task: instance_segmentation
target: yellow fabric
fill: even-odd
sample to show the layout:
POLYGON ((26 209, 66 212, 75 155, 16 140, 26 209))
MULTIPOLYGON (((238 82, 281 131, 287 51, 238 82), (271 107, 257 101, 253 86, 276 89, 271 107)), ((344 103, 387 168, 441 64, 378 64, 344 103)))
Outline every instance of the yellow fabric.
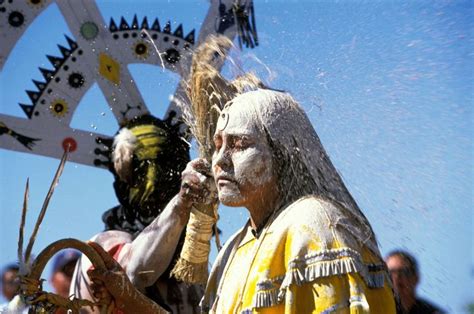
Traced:
MULTIPOLYGON (((331 211, 329 204, 313 198, 283 211, 258 238, 254 237, 249 227, 243 229, 240 242, 234 248, 221 277, 216 302, 210 305, 212 313, 382 313, 386 314, 395 313, 395 305, 391 288, 387 279, 381 288, 369 288, 364 277, 368 277, 367 272, 357 272, 350 267, 364 269, 363 265, 384 263, 365 247, 347 247, 347 240, 342 241, 338 231, 325 211, 331 211), (338 275, 331 275, 315 272, 324 269, 338 275), (346 264, 351 265, 347 270, 341 267, 346 264), (272 304, 263 304, 259 299, 265 300, 272 304), (300 282, 294 282, 296 277, 300 278, 300 282), (311 256, 321 256, 312 259, 311 256)), ((385 270, 381 270, 381 275, 386 276, 385 270)))

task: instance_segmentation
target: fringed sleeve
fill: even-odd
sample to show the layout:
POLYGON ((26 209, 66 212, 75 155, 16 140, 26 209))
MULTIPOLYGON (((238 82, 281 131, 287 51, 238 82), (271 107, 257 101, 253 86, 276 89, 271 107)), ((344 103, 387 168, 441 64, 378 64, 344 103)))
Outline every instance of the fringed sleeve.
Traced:
POLYGON ((367 248, 353 240, 350 235, 344 234, 338 226, 337 222, 340 217, 337 208, 327 201, 311 198, 306 198, 294 204, 278 217, 269 231, 269 245, 264 247, 271 247, 271 244, 276 244, 276 254, 271 259, 270 271, 262 273, 262 278, 257 284, 253 307, 264 313, 267 307, 282 313, 395 313, 395 304, 383 262, 367 248))

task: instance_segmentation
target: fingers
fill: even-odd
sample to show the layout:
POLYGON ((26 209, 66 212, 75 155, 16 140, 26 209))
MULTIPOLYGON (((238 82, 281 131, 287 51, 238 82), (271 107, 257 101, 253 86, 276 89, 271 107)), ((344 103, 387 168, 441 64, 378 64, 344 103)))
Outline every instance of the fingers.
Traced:
POLYGON ((107 280, 108 273, 110 272, 109 270, 95 269, 89 269, 87 272, 88 275, 94 283, 95 282, 107 280))
POLYGON ((201 180, 194 175, 190 174, 184 176, 182 183, 180 192, 181 196, 192 201, 201 203, 205 201, 210 194, 209 188, 209 184, 207 184, 206 180, 201 180))
MULTIPOLYGON (((96 299, 100 301, 98 303, 109 304, 112 297, 111 292, 108 287, 112 284, 113 285, 114 278, 109 275, 113 274, 107 270, 105 271, 96 269, 94 270, 88 270, 88 274, 91 280, 90 285, 89 285, 92 295, 96 299)), ((112 289, 115 288, 111 286, 112 289)))
POLYGON ((201 185, 205 188, 207 184, 208 179, 212 179, 211 168, 210 163, 203 159, 194 159, 188 163, 185 169, 182 173, 182 185, 184 188, 199 189, 201 185))
POLYGON ((204 159, 197 158, 193 160, 188 163, 185 169, 182 173, 182 180, 186 179, 191 181, 192 183, 197 184, 204 182, 207 179, 213 179, 210 163, 204 159))
POLYGON ((191 170, 191 169, 200 173, 206 176, 207 177, 212 177, 212 173, 211 164, 206 160, 201 158, 197 158, 189 162, 185 170, 191 170))
POLYGON ((86 272, 87 273, 91 281, 90 283, 90 287, 92 291, 92 295, 96 298, 100 298, 105 292, 106 294, 106 289, 103 282, 107 282, 107 271, 100 270, 96 269, 91 269, 86 272))
POLYGON ((95 242, 89 241, 88 244, 99 254, 101 258, 104 262, 106 269, 112 270, 117 269, 121 269, 121 267, 119 263, 102 248, 99 244, 95 242))
POLYGON ((186 200, 188 201, 195 202, 200 202, 202 199, 205 193, 205 189, 201 186, 200 187, 199 180, 197 184, 196 185, 195 179, 190 176, 186 176, 183 180, 181 185, 180 196, 186 200))
POLYGON ((102 273, 91 270, 88 274, 92 281, 90 284, 90 287, 92 291, 92 295, 96 298, 101 299, 106 298, 109 294, 103 283, 103 282, 107 280, 103 277, 104 273, 102 273))
POLYGON ((211 172, 211 166, 209 162, 204 159, 194 159, 188 163, 182 174, 181 188, 179 194, 181 201, 188 207, 192 206, 192 204, 209 204, 215 202, 217 199, 217 192, 214 179, 211 172))

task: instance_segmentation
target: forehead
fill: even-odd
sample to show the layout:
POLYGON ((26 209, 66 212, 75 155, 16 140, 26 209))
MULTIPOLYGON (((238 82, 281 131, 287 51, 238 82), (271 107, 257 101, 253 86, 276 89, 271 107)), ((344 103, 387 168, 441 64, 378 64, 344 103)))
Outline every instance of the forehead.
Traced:
POLYGON ((394 268, 409 267, 409 263, 402 257, 398 255, 393 255, 387 259, 387 267, 390 268, 394 268))
POLYGON ((232 135, 253 135, 258 136, 261 132, 261 128, 259 128, 257 122, 258 118, 255 112, 251 110, 250 111, 248 107, 240 106, 240 104, 234 104, 222 111, 217 123, 216 134, 220 134, 223 135, 227 134, 232 135))
POLYGON ((17 270, 10 269, 6 271, 5 271, 2 276, 3 279, 9 279, 13 277, 17 277, 16 276, 18 272, 17 270))

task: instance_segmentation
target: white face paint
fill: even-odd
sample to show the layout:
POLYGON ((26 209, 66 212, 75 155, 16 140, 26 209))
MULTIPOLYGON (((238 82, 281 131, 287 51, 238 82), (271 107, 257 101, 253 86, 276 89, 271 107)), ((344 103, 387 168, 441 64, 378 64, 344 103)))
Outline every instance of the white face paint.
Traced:
POLYGON ((272 161, 272 154, 264 133, 256 127, 255 118, 251 116, 238 104, 234 104, 229 108, 224 110, 217 124, 217 130, 214 138, 216 146, 216 151, 213 157, 213 172, 217 187, 220 201, 224 204, 230 206, 245 206, 251 202, 261 198, 268 185, 273 180, 272 161))

